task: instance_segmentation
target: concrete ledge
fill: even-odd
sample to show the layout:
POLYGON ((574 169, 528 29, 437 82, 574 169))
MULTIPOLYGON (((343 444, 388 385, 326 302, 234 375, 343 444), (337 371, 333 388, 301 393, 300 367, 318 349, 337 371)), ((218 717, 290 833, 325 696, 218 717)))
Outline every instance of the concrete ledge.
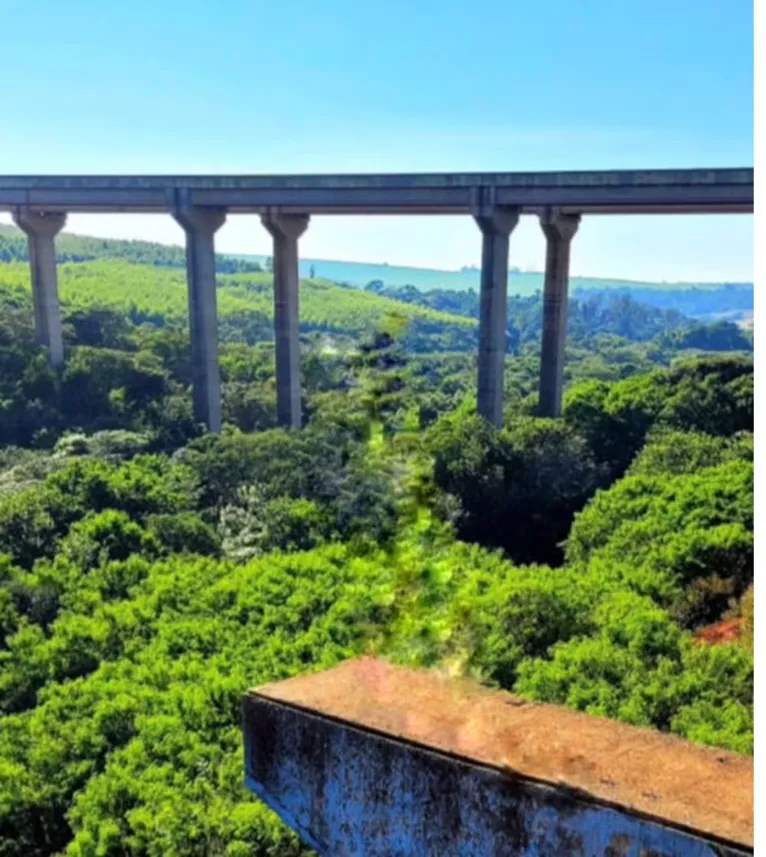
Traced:
POLYGON ((244 699, 246 784, 278 812, 312 847, 327 855, 552 855, 556 854, 654 857, 750 854, 753 848, 753 763, 749 758, 684 742, 676 738, 547 705, 527 703, 512 696, 446 680, 431 672, 407 670, 363 657, 316 675, 300 677, 251 691, 244 699))

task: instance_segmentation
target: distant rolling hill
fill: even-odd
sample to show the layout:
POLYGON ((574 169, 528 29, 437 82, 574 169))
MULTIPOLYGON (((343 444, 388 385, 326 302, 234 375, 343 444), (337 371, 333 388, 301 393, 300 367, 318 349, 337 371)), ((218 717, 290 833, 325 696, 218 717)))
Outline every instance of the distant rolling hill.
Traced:
MULTIPOLYGON (((315 276, 358 287, 365 287, 370 281, 380 280, 387 286, 398 286, 411 285, 422 291, 438 289, 461 291, 473 289, 478 291, 480 274, 479 268, 466 268, 456 271, 400 266, 376 263, 367 263, 313 259, 300 259, 300 276, 309 276, 313 267, 315 276)), ((512 293, 524 296, 531 295, 543 288, 543 274, 539 272, 526 272, 512 271, 509 278, 512 293)), ((657 284, 626 280, 572 277, 572 285, 579 288, 596 289, 623 287, 662 287, 657 284)), ((263 265, 268 257, 261 255, 242 255, 237 258, 263 265)))
MULTIPOLYGON (((476 348, 478 326, 475 319, 423 306, 408 304, 364 290, 340 286, 325 280, 315 279, 302 281, 300 292, 300 329, 302 334, 324 335, 335 340, 343 337, 354 339, 394 326, 404 325, 403 343, 410 351, 468 351, 476 348)), ((116 258, 99 258, 80 262, 66 262, 59 265, 59 294, 67 316, 90 310, 110 310, 138 325, 179 327, 186 323, 188 305, 185 270, 173 264, 162 265, 116 258)), ((274 303, 271 276, 265 272, 218 273, 217 305, 220 341, 252 344, 272 340, 274 303)), ((22 261, 0 263, 0 315, 5 299, 9 306, 20 306, 30 288, 28 263, 22 261)))
MULTIPOLYGON (((625 291, 635 298, 662 308, 674 307, 690 316, 707 317, 722 313, 731 313, 730 320, 737 320, 740 313, 746 314, 753 309, 753 283, 655 283, 612 278, 572 277, 569 282, 572 293, 611 291, 625 291)), ((306 277, 313 276, 357 287, 363 287, 376 280, 390 287, 411 285, 422 291, 441 289, 447 291, 478 291, 480 272, 476 267, 453 271, 370 263, 349 262, 334 260, 300 259, 300 275, 306 277)), ((509 294, 524 296, 532 295, 543 288, 543 273, 512 271, 509 277, 509 294)), ((264 265, 268 257, 261 255, 241 255, 236 258, 264 265)))
MULTIPOLYGON (((711 283, 653 283, 609 278, 571 277, 570 290, 574 297, 601 292, 623 292, 638 300, 660 309, 674 309, 687 316, 705 320, 724 319, 743 324, 753 317, 753 283, 711 283)), ((387 287, 413 286, 423 292, 438 290, 457 292, 478 291, 480 272, 476 267, 453 271, 380 264, 314 259, 300 259, 301 277, 307 277, 362 288, 374 281, 380 281, 387 287)), ((57 255, 61 262, 84 262, 108 259, 116 259, 163 268, 183 268, 185 264, 184 248, 151 242, 96 238, 62 233, 57 240, 57 255)), ((16 228, 0 224, 0 262, 27 261, 27 244, 25 236, 16 228)), ((217 255, 217 269, 220 274, 256 274, 268 258, 262 255, 217 255)), ((511 271, 509 282, 510 295, 530 296, 543 289, 543 273, 511 271)))

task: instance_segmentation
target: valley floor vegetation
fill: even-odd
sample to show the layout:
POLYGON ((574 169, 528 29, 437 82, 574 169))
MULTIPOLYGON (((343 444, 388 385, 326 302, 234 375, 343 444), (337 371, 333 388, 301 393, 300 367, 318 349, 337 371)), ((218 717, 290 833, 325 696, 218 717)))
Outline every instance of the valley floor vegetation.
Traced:
POLYGON ((239 709, 247 687, 330 666, 360 652, 477 678, 489 685, 747 754, 753 752, 753 340, 733 325, 705 325, 622 296, 572 301, 564 415, 557 421, 535 417, 540 297, 510 300, 505 419, 500 431, 487 427, 474 410, 476 321, 469 293, 402 295, 308 280, 301 286, 305 427, 296 432, 276 428, 269 274, 222 265, 219 298, 225 430, 208 435, 192 419, 183 273, 174 257, 133 245, 95 243, 60 270, 68 363, 54 372, 33 340, 31 297, 23 259, 0 264, 0 857, 178 857, 190 855, 286 857, 310 853, 244 786, 239 709), (742 635, 729 645, 704 645, 694 635, 699 629, 732 615, 741 619, 742 635))

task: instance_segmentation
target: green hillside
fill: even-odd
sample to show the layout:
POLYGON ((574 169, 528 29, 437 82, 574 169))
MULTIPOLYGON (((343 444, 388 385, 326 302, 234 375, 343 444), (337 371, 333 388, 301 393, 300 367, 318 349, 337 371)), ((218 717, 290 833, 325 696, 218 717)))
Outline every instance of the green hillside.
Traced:
MULTIPOLYGON (((105 239, 62 232, 56 239, 57 258, 62 262, 81 262, 107 258, 118 259, 162 267, 185 267, 185 252, 183 247, 137 240, 105 239)), ((17 228, 0 224, 0 262, 26 261, 28 257, 27 237, 17 228)), ((220 272, 261 271, 261 266, 255 262, 227 256, 217 255, 217 267, 220 272)))
MULTIPOLYGON (((124 314, 134 323, 186 324, 187 310, 186 270, 108 259, 94 261, 61 264, 59 268, 59 294, 63 304, 84 307, 107 307, 124 314)), ((361 290, 346 288, 321 280, 302 280, 300 290, 300 317, 302 332, 321 332, 353 336, 378 329, 397 317, 408 323, 408 340, 413 348, 418 349, 418 338, 426 334, 443 336, 442 345, 432 342, 438 349, 466 347, 475 341, 477 324, 474 319, 404 303, 361 290)), ((271 338, 271 325, 273 318, 273 292, 270 274, 262 273, 220 274, 217 298, 223 337, 243 338, 251 342, 271 338)), ((29 267, 24 261, 0 265, 0 288, 29 289, 29 267)))

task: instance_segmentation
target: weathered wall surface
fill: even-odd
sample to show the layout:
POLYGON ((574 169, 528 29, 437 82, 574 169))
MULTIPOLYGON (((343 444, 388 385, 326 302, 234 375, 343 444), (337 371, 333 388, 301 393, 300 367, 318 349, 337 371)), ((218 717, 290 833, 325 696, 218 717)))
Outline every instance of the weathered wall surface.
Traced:
POLYGON ((752 853, 752 760, 696 746, 683 741, 549 706, 515 704, 513 696, 457 688, 429 673, 403 670, 362 658, 322 674, 294 679, 249 694, 244 701, 246 783, 314 848, 326 855, 424 855, 529 855, 604 855, 610 857, 703 857, 752 853), (711 806, 708 791, 717 783, 720 798, 711 806))

